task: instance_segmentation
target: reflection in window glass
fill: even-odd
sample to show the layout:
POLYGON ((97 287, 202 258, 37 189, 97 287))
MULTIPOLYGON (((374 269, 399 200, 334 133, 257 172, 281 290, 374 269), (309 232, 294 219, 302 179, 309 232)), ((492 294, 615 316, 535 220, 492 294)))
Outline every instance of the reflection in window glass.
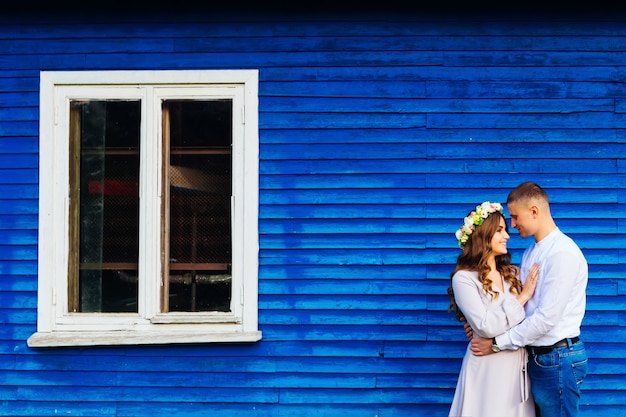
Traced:
POLYGON ((139 194, 139 157, 140 101, 100 101, 72 101, 70 119, 70 213, 71 219, 70 236, 69 311, 82 312, 137 312, 138 308, 139 194))
POLYGON ((163 285, 162 312, 230 311, 232 280, 231 204, 232 105, 232 100, 190 101, 167 100, 163 103, 164 141, 166 145, 165 161, 169 160, 168 168, 164 174, 164 183, 169 184, 167 212, 163 217, 168 224, 164 225, 169 237, 164 243, 167 248, 163 253, 170 253, 165 263, 169 272, 167 285, 163 285))

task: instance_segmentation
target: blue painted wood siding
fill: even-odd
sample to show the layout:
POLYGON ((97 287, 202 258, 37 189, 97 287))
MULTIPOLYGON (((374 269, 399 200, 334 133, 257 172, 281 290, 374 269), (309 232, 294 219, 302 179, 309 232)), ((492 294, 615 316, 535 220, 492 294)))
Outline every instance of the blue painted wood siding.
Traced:
MULTIPOLYGON (((484 200, 504 201, 509 190, 524 180, 535 180, 549 191, 558 225, 580 244, 590 263, 587 312, 582 333, 590 355, 590 373, 583 385, 582 416, 626 417, 626 120, 626 23, 585 17, 548 21, 407 16, 270 16, 220 19, 199 13, 194 16, 62 17, 0 16, 0 324, 0 415, 7 416, 273 416, 316 416, 393 417, 447 415, 465 346, 463 331, 448 311, 446 288, 458 251, 453 234, 468 209, 484 200), (239 69, 260 69, 260 325, 264 339, 256 344, 28 349, 26 339, 36 330, 39 70, 239 69)), ((527 243, 514 232, 510 244, 516 263, 527 243)))

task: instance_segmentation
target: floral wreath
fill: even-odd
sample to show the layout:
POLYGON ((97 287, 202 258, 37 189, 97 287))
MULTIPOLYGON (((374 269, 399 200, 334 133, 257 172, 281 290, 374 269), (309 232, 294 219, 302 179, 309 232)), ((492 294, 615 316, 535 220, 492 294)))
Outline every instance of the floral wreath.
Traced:
POLYGON ((494 203, 486 201, 480 205, 466 217, 465 217, 463 225, 456 231, 455 235, 457 239, 459 247, 463 248, 471 235, 475 229, 475 226, 481 225, 485 219, 495 212, 499 212, 503 215, 503 209, 501 203, 494 203))

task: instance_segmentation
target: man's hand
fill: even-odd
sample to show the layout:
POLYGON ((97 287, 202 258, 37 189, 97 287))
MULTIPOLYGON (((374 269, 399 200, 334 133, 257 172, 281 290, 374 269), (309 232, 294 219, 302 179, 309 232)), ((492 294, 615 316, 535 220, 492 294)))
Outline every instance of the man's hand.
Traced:
POLYGON ((475 356, 483 356, 494 353, 492 349, 492 339, 490 339, 479 337, 475 337, 471 339, 470 345, 470 349, 475 356))
POLYGON ((467 339, 471 341, 473 337, 473 330, 469 322, 465 321, 464 326, 464 331, 467 338, 467 339))

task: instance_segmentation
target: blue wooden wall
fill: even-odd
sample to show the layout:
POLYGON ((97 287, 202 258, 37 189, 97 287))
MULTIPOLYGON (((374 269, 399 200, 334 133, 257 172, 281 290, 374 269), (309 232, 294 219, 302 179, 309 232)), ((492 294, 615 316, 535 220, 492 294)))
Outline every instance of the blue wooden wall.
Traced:
MULTIPOLYGON (((394 417, 447 415, 465 346, 463 331, 447 310, 446 288, 458 251, 453 234, 469 208, 485 200, 504 201, 509 190, 524 180, 535 180, 549 191, 558 225, 578 241, 590 263, 588 306, 582 333, 590 355, 590 374, 583 385, 582 416, 626 417, 626 87, 626 22, 607 16, 601 19, 583 14, 564 19, 430 15, 310 15, 214 16, 208 13, 144 15, 28 15, 0 15, 0 416, 151 416, 394 417), (39 70, 195 69, 233 69, 252 68, 260 70, 260 326, 264 340, 254 344, 30 349, 25 340, 36 330, 39 70)), ((526 244, 515 231, 510 245, 517 263, 526 244)))

